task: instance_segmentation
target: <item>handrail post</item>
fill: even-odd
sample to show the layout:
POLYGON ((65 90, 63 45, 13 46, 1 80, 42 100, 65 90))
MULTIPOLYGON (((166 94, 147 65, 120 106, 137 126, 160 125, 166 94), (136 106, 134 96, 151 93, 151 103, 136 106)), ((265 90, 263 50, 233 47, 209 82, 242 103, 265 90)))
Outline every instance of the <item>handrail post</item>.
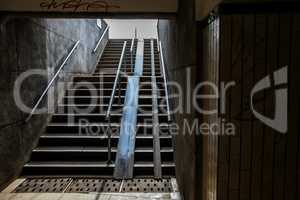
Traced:
POLYGON ((108 144, 108 159, 107 163, 110 164, 111 164, 111 139, 112 131, 111 127, 110 118, 108 118, 108 129, 107 133, 108 137, 108 142, 107 140, 108 144))
MULTIPOLYGON (((117 84, 119 83, 119 88, 120 88, 119 78, 123 62, 124 56, 124 54, 126 50, 127 41, 125 41, 123 45, 123 47, 121 55, 119 62, 117 71, 115 79, 111 96, 109 103, 107 112, 106 113, 106 119, 108 123, 109 130, 107 135, 108 139, 108 159, 107 163, 110 164, 111 162, 111 131, 112 133, 111 126, 111 122, 110 118, 112 105, 114 100, 117 84)), ((120 89, 119 89, 119 93, 120 93, 120 89)), ((119 99, 120 101, 120 97, 119 95, 119 99)))
POLYGON ((120 80, 118 80, 118 103, 120 106, 121 102, 121 84, 122 84, 120 80))

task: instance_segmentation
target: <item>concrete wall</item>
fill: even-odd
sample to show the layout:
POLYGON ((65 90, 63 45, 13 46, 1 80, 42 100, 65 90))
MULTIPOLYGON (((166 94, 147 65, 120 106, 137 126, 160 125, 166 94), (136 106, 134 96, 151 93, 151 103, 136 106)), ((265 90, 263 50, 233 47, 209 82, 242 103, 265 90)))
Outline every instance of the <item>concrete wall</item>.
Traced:
MULTIPOLYGON (((14 100, 13 94, 15 81, 20 74, 30 69, 41 69, 46 70, 47 77, 35 75, 25 80, 21 88, 21 95, 22 99, 27 106, 32 107, 45 88, 49 80, 57 70, 60 65, 77 40, 82 41, 65 67, 59 78, 60 83, 70 81, 73 73, 91 73, 95 68, 100 55, 107 41, 108 37, 107 35, 96 54, 91 54, 106 25, 100 30, 96 24, 96 20, 88 19, 55 19, 23 18, 7 17, 3 16, 0 20, 1 21, 0 38, 0 106, 1 110, 0 115, 1 126, 0 133, 0 186, 3 186, 18 175, 24 164, 30 155, 30 153, 43 129, 49 117, 49 114, 34 116, 30 122, 26 124, 15 124, 15 122, 23 120, 27 115, 18 108, 14 100), (5 125, 12 124, 9 126, 5 125)), ((57 80, 52 88, 53 94, 50 99, 58 100, 63 95, 65 86, 58 87, 57 80)), ((41 104, 45 105, 46 101, 41 104)))
MULTIPOLYGON (((168 73, 169 81, 176 81, 182 88, 182 94, 179 95, 184 99, 172 98, 171 102, 173 109, 179 105, 184 110, 174 113, 174 121, 180 126, 179 133, 175 138, 176 154, 176 174, 181 191, 185 200, 192 200, 196 199, 197 193, 200 193, 200 176, 201 166, 197 162, 201 161, 197 157, 197 151, 201 148, 199 143, 201 138, 195 135, 195 130, 190 134, 183 135, 188 132, 187 128, 183 125, 185 121, 191 126, 196 118, 195 111, 192 107, 189 111, 189 107, 192 103, 192 99, 189 95, 197 82, 197 56, 196 52, 197 48, 196 33, 197 28, 194 16, 194 1, 188 0, 190 1, 179 1, 179 12, 176 20, 159 20, 158 25, 158 34, 163 46, 165 61, 168 73)), ((171 94, 178 94, 178 90, 171 86, 169 90, 171 94)))

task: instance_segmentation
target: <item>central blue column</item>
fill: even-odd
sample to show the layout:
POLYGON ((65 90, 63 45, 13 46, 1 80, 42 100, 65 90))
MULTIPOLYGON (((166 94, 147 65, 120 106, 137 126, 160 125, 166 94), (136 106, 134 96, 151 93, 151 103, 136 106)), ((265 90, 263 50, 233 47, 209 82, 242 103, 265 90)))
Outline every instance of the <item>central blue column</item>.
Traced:
POLYGON ((133 177, 134 157, 135 145, 135 141, 137 122, 138 103, 139 97, 139 87, 140 77, 143 73, 143 60, 144 42, 140 40, 137 45, 136 62, 135 60, 134 76, 130 76, 128 77, 126 93, 120 129, 120 135, 118 144, 118 148, 115 165, 114 177, 117 179, 128 179, 133 177))

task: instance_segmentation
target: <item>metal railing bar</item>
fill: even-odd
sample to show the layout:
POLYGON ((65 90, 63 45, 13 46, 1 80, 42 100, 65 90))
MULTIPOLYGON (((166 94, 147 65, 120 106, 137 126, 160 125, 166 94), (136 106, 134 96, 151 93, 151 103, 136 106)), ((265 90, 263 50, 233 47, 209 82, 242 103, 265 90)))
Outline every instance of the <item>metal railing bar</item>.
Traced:
POLYGON ((109 30, 109 26, 107 26, 103 33, 96 46, 93 51, 93 53, 95 53, 99 47, 99 46, 101 43, 107 31, 109 30))
POLYGON ((131 43, 131 44, 130 52, 134 51, 133 50, 135 39, 133 36, 131 43))
POLYGON ((160 150, 161 152, 160 146, 159 129, 158 104, 157 100, 158 96, 157 89, 157 85, 155 73, 155 65, 154 46, 154 40, 151 40, 151 72, 152 78, 151 76, 152 84, 152 121, 153 127, 152 131, 153 139, 153 147, 154 151, 153 155, 154 169, 154 176, 159 179, 162 177, 161 163, 161 159, 160 150))
POLYGON ((112 92, 110 100, 108 109, 106 115, 106 119, 109 119, 111 111, 112 104, 115 96, 116 89, 118 82, 119 78, 122 65, 125 52, 127 43, 127 41, 125 41, 123 45, 122 53, 119 61, 117 72, 114 83, 112 92))
POLYGON ((33 108, 31 112, 27 118, 26 118, 25 122, 28 122, 31 118, 35 112, 35 110, 36 110, 43 99, 45 95, 46 95, 53 83, 56 79, 65 65, 66 63, 69 59, 75 50, 78 46, 80 42, 80 40, 78 40, 74 45, 72 49, 59 68, 53 77, 48 84, 46 88, 42 94, 33 108))
MULTIPOLYGON (((108 127, 109 129, 107 134, 108 140, 108 146, 107 144, 108 152, 108 159, 107 163, 110 164, 111 162, 111 134, 112 136, 111 129, 111 123, 110 118, 111 110, 115 95, 117 85, 119 82, 119 78, 121 70, 122 64, 123 64, 123 60, 126 49, 127 41, 125 41, 123 45, 123 47, 121 55, 119 62, 117 71, 114 83, 112 92, 109 103, 108 108, 106 115, 106 120, 108 121, 109 127, 108 127)), ((120 83, 119 85, 119 96, 120 94, 120 83)), ((119 99, 120 101, 120 96, 119 99)))
POLYGON ((131 72, 133 72, 133 49, 135 40, 135 36, 132 38, 130 51, 131 59, 131 72))
POLYGON ((171 122, 170 107, 169 102, 169 98, 167 85, 167 81, 165 69, 165 65, 164 61, 163 52, 161 41, 159 41, 159 45, 160 55, 161 64, 163 75, 164 83, 165 87, 165 91, 166 99, 167 109, 168 121, 171 122))

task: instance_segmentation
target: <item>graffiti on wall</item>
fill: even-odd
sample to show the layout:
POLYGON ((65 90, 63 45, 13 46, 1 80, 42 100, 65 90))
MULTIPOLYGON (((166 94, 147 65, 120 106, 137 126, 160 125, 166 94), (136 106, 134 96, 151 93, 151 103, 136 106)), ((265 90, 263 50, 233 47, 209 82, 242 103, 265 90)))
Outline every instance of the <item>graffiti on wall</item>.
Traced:
POLYGON ((40 3, 40 7, 43 9, 50 10, 48 11, 55 10, 72 11, 74 12, 81 11, 100 10, 107 12, 111 9, 118 9, 121 7, 118 5, 112 4, 106 1, 102 0, 89 0, 85 1, 79 0, 65 0, 61 1, 53 0, 44 0, 40 3))
POLYGON ((106 13, 156 13, 177 13, 177 0, 25 0, 10 0, 8 1, 0 1, 0 11, 33 12, 78 12, 83 13, 87 12, 106 13))

